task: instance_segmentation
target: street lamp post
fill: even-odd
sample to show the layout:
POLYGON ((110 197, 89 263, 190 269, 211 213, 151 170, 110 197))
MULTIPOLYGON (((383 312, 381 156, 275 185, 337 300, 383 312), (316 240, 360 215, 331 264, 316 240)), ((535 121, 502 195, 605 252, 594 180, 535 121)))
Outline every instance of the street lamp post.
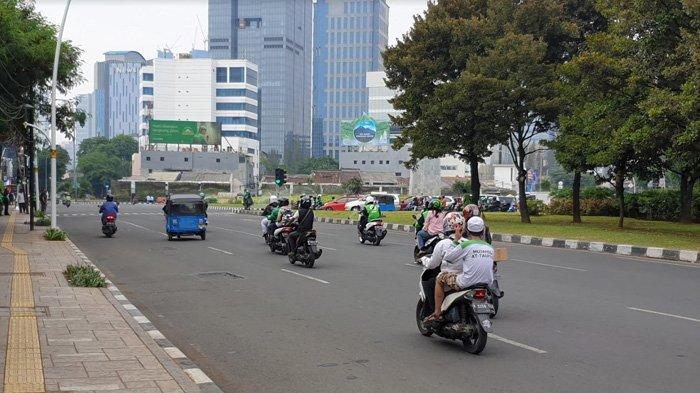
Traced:
MULTIPOLYGON (((33 168, 32 169, 34 181, 34 185, 35 207, 36 211, 40 211, 40 201, 38 171, 39 170, 38 163, 38 152, 36 148, 36 131, 40 132, 44 137, 48 139, 48 137, 42 130, 40 126, 26 122, 24 124, 25 127, 29 127, 33 129, 32 138, 33 142, 33 152, 32 150, 33 161, 31 164, 33 168)), ((31 206, 31 201, 29 203, 31 206)), ((48 160, 47 165, 48 167, 48 160)))
POLYGON ((53 67, 51 98, 51 121, 52 125, 51 132, 51 191, 51 228, 57 228, 57 211, 56 198, 57 194, 56 179, 56 161, 57 157, 56 142, 56 94, 58 73, 58 69, 63 32, 71 0, 67 0, 61 24, 58 32, 53 67))

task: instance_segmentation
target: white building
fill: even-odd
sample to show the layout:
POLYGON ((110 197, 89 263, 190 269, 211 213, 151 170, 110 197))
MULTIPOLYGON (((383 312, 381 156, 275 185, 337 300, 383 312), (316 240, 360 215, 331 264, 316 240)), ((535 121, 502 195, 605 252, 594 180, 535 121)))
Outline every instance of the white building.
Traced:
POLYGON ((246 60, 233 60, 182 57, 180 58, 157 58, 147 63, 141 70, 141 95, 140 99, 142 143, 147 143, 148 125, 149 120, 171 120, 217 122, 222 125, 222 150, 231 150, 251 156, 256 177, 259 172, 259 161, 260 143, 258 110, 258 66, 246 60))

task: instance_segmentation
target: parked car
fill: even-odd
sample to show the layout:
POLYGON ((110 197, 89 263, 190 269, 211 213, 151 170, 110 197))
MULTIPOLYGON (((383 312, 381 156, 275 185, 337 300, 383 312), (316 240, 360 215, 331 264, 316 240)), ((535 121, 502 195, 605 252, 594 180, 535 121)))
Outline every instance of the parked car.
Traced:
POLYGON ((348 197, 342 197, 335 200, 328 202, 322 206, 322 210, 333 211, 346 211, 346 203, 357 201, 358 198, 348 197))
MULTIPOLYGON (((377 192, 369 194, 374 197, 382 212, 391 211, 397 211, 398 194, 391 194, 380 192, 377 192)), ((365 203, 365 196, 356 201, 350 202, 345 205, 345 210, 358 212, 364 207, 365 203)))

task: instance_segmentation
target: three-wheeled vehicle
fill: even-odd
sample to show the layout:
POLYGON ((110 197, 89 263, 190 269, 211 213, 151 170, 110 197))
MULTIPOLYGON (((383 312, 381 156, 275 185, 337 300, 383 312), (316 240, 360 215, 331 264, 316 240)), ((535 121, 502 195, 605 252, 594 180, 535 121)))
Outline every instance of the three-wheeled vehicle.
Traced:
POLYGON ((207 216, 206 213, 206 203, 200 196, 192 194, 174 194, 167 199, 163 210, 165 212, 166 224, 166 232, 168 240, 172 240, 174 236, 179 237, 189 235, 200 236, 203 241, 206 237, 207 216))

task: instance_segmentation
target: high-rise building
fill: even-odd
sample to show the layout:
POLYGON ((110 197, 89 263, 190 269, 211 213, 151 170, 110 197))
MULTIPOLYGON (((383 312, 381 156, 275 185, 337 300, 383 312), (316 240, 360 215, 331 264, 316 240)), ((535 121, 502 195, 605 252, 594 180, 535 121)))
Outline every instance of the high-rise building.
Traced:
POLYGON ((341 122, 351 121, 368 111, 368 96, 365 77, 367 72, 384 70, 381 54, 386 48, 388 43, 388 16, 389 8, 385 0, 364 0, 354 1, 332 0, 317 0, 314 6, 314 82, 313 103, 314 107, 312 140, 313 140, 313 156, 327 155, 339 159, 341 122))
POLYGON ((95 88, 94 92, 95 112, 95 126, 94 130, 95 136, 101 136, 112 138, 117 135, 126 135, 137 136, 139 132, 139 74, 141 66, 146 62, 142 55, 135 51, 113 51, 105 53, 105 61, 95 63, 95 88))
POLYGON ((156 58, 141 68, 140 128, 142 135, 147 135, 150 120, 171 120, 217 122, 222 125, 222 150, 231 150, 250 157, 254 167, 254 174, 258 174, 260 148, 258 128, 258 66, 246 60, 222 60, 199 58, 179 57, 181 58, 156 58))
POLYGON ((77 95, 77 109, 85 113, 86 117, 85 124, 81 126, 78 122, 75 127, 75 132, 76 144, 79 146, 84 139, 95 137, 95 119, 96 115, 95 110, 94 93, 89 94, 83 94, 77 95))
POLYGON ((312 88, 312 25, 313 0, 209 0, 209 54, 216 59, 245 59, 259 65, 260 124, 261 150, 266 153, 278 155, 287 163, 298 161, 310 155, 312 88))

